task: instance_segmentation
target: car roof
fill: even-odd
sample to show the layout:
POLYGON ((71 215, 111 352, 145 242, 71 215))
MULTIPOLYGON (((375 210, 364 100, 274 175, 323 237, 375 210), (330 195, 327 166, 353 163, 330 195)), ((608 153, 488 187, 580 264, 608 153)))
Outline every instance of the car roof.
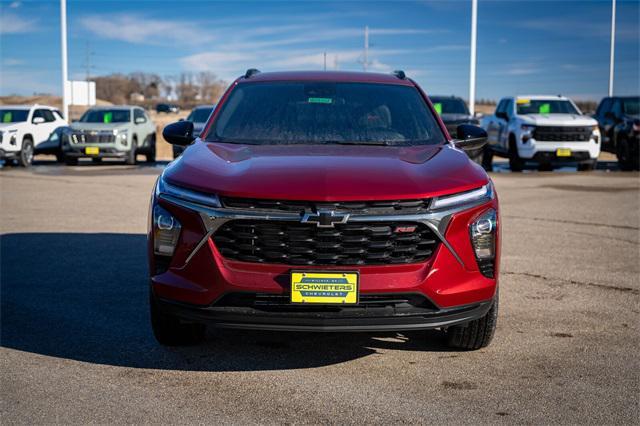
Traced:
POLYGON ((429 98, 432 99, 450 99, 459 100, 463 100, 461 97, 452 95, 447 96, 445 95, 430 95, 429 98))
POLYGON ((568 100, 570 99, 561 95, 520 95, 515 98, 517 99, 521 99, 542 100, 568 100))
POLYGON ((392 74, 373 73, 367 72, 339 71, 287 71, 285 72, 267 72, 254 74, 248 78, 242 78, 237 82, 241 83, 262 82, 293 81, 352 82, 393 84, 397 85, 412 86, 415 85, 410 79, 402 79, 392 74))
POLYGON ((46 105, 34 104, 32 105, 0 105, 0 108, 7 109, 9 108, 14 109, 29 110, 33 108, 43 108, 55 110, 58 108, 46 105))
POLYGON ((94 106, 89 109, 92 110, 128 110, 134 108, 138 108, 143 109, 142 107, 129 105, 113 105, 109 106, 94 106))

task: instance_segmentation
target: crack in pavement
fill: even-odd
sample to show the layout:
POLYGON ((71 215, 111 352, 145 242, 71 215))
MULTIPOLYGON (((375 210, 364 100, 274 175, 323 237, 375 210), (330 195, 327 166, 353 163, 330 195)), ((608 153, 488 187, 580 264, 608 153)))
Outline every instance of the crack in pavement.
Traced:
POLYGON ((585 222, 568 220, 531 217, 511 215, 503 215, 503 217, 507 218, 522 219, 536 221, 550 222, 571 224, 580 225, 621 229, 640 230, 640 227, 627 225, 616 225, 599 223, 589 222, 585 222))
POLYGON ((545 281, 558 281, 563 283, 568 284, 592 287, 601 289, 617 291, 631 294, 636 295, 640 295, 640 290, 629 287, 616 286, 612 286, 598 283, 588 282, 584 282, 576 280, 569 279, 565 279, 554 277, 548 277, 543 275, 531 273, 524 272, 502 271, 501 270, 500 274, 511 275, 517 275, 541 279, 545 281))

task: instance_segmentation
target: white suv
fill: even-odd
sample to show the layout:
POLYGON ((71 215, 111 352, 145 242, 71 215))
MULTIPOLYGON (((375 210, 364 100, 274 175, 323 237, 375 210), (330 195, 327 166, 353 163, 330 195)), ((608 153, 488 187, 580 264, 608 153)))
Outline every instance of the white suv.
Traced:
POLYGON ((483 118, 481 125, 487 131, 488 139, 483 158, 483 165, 486 169, 490 168, 493 154, 508 158, 512 171, 521 171, 526 162, 536 162, 543 168, 551 168, 555 165, 577 162, 578 170, 592 170, 596 165, 601 148, 600 134, 597 121, 590 117, 584 115, 570 99, 560 96, 520 96, 503 98, 499 103, 494 114, 483 118))
POLYGON ((0 105, 0 160, 17 160, 20 165, 24 167, 30 166, 35 152, 41 144, 43 144, 56 129, 63 126, 67 126, 67 122, 62 117, 59 111, 52 107, 39 105, 27 106, 18 106, 0 105))

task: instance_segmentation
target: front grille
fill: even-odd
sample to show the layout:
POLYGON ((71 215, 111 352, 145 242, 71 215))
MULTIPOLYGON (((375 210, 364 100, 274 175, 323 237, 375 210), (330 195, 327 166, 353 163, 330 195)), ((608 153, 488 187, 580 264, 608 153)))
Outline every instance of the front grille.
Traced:
POLYGON ((314 224, 303 224, 298 222, 250 220, 233 220, 224 224, 215 234, 213 238, 218 249, 224 257, 235 260, 260 263, 278 263, 294 265, 375 265, 416 263, 428 259, 437 248, 438 239, 428 227, 422 224, 407 222, 368 222, 339 224, 332 228, 319 228, 314 224))
POLYGON ((274 211, 294 212, 298 213, 307 212, 315 212, 321 210, 326 210, 353 215, 416 214, 427 213, 430 199, 397 200, 385 201, 351 201, 329 202, 321 202, 286 200, 251 199, 223 197, 222 200, 224 207, 229 208, 247 210, 274 211))
POLYGON ((112 132, 102 131, 96 132, 87 131, 83 132, 74 132, 71 136, 72 143, 113 143, 116 141, 116 137, 112 132))
POLYGON ((533 138, 538 141, 542 141, 561 142, 565 141, 569 142, 574 141, 589 141, 592 133, 592 127, 588 126, 586 127, 582 126, 578 127, 554 126, 539 126, 534 129, 533 138))

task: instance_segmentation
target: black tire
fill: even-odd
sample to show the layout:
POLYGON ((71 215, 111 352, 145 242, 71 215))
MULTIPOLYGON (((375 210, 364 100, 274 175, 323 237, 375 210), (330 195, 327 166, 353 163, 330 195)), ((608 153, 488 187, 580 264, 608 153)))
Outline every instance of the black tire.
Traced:
POLYGON ((485 146, 482 155, 482 160, 481 164, 484 169, 484 170, 489 172, 493 171, 493 158, 494 154, 492 148, 486 145, 485 146))
POLYGON ((520 158, 519 154, 518 154, 516 142, 514 137, 510 135, 509 142, 509 162, 510 168, 512 172, 522 172, 524 168, 524 160, 520 158))
POLYGON ((92 160, 93 163, 97 164, 102 163, 102 158, 98 157, 93 157, 92 160))
POLYGON ((151 138, 149 148, 148 147, 149 150, 147 154, 145 154, 147 163, 155 163, 156 161, 156 138, 154 133, 151 138))
POLYGON ((618 161, 620 169, 624 171, 639 170, 639 160, 638 155, 634 156, 628 142, 627 138, 622 137, 617 141, 616 148, 616 154, 618 161))
POLYGON ((498 291, 496 295, 492 306, 488 312, 482 317, 466 324, 449 327, 446 332, 447 342, 448 346, 456 349, 475 350, 488 346, 492 340, 495 332, 497 322, 499 301, 498 291))
POLYGON ((69 166, 74 166, 78 164, 78 158, 74 157, 69 157, 65 156, 64 159, 64 163, 69 166))
POLYGON ((32 139, 29 137, 25 137, 22 142, 22 146, 18 160, 18 164, 22 167, 29 168, 32 164, 34 153, 34 145, 32 139))
POLYGON ((137 156, 137 140, 134 136, 132 143, 131 149, 127 155, 125 162, 128 165, 134 165, 136 164, 137 156))
POLYGON ((577 171, 591 171, 595 169, 597 165, 597 159, 589 162, 581 163, 580 162, 577 166, 577 171))
POLYGON ((152 292, 150 290, 150 316, 153 333, 157 341, 161 344, 167 346, 181 346, 194 345, 200 343, 204 340, 206 332, 206 325, 198 323, 182 323, 177 317, 161 311, 158 307, 152 292))

